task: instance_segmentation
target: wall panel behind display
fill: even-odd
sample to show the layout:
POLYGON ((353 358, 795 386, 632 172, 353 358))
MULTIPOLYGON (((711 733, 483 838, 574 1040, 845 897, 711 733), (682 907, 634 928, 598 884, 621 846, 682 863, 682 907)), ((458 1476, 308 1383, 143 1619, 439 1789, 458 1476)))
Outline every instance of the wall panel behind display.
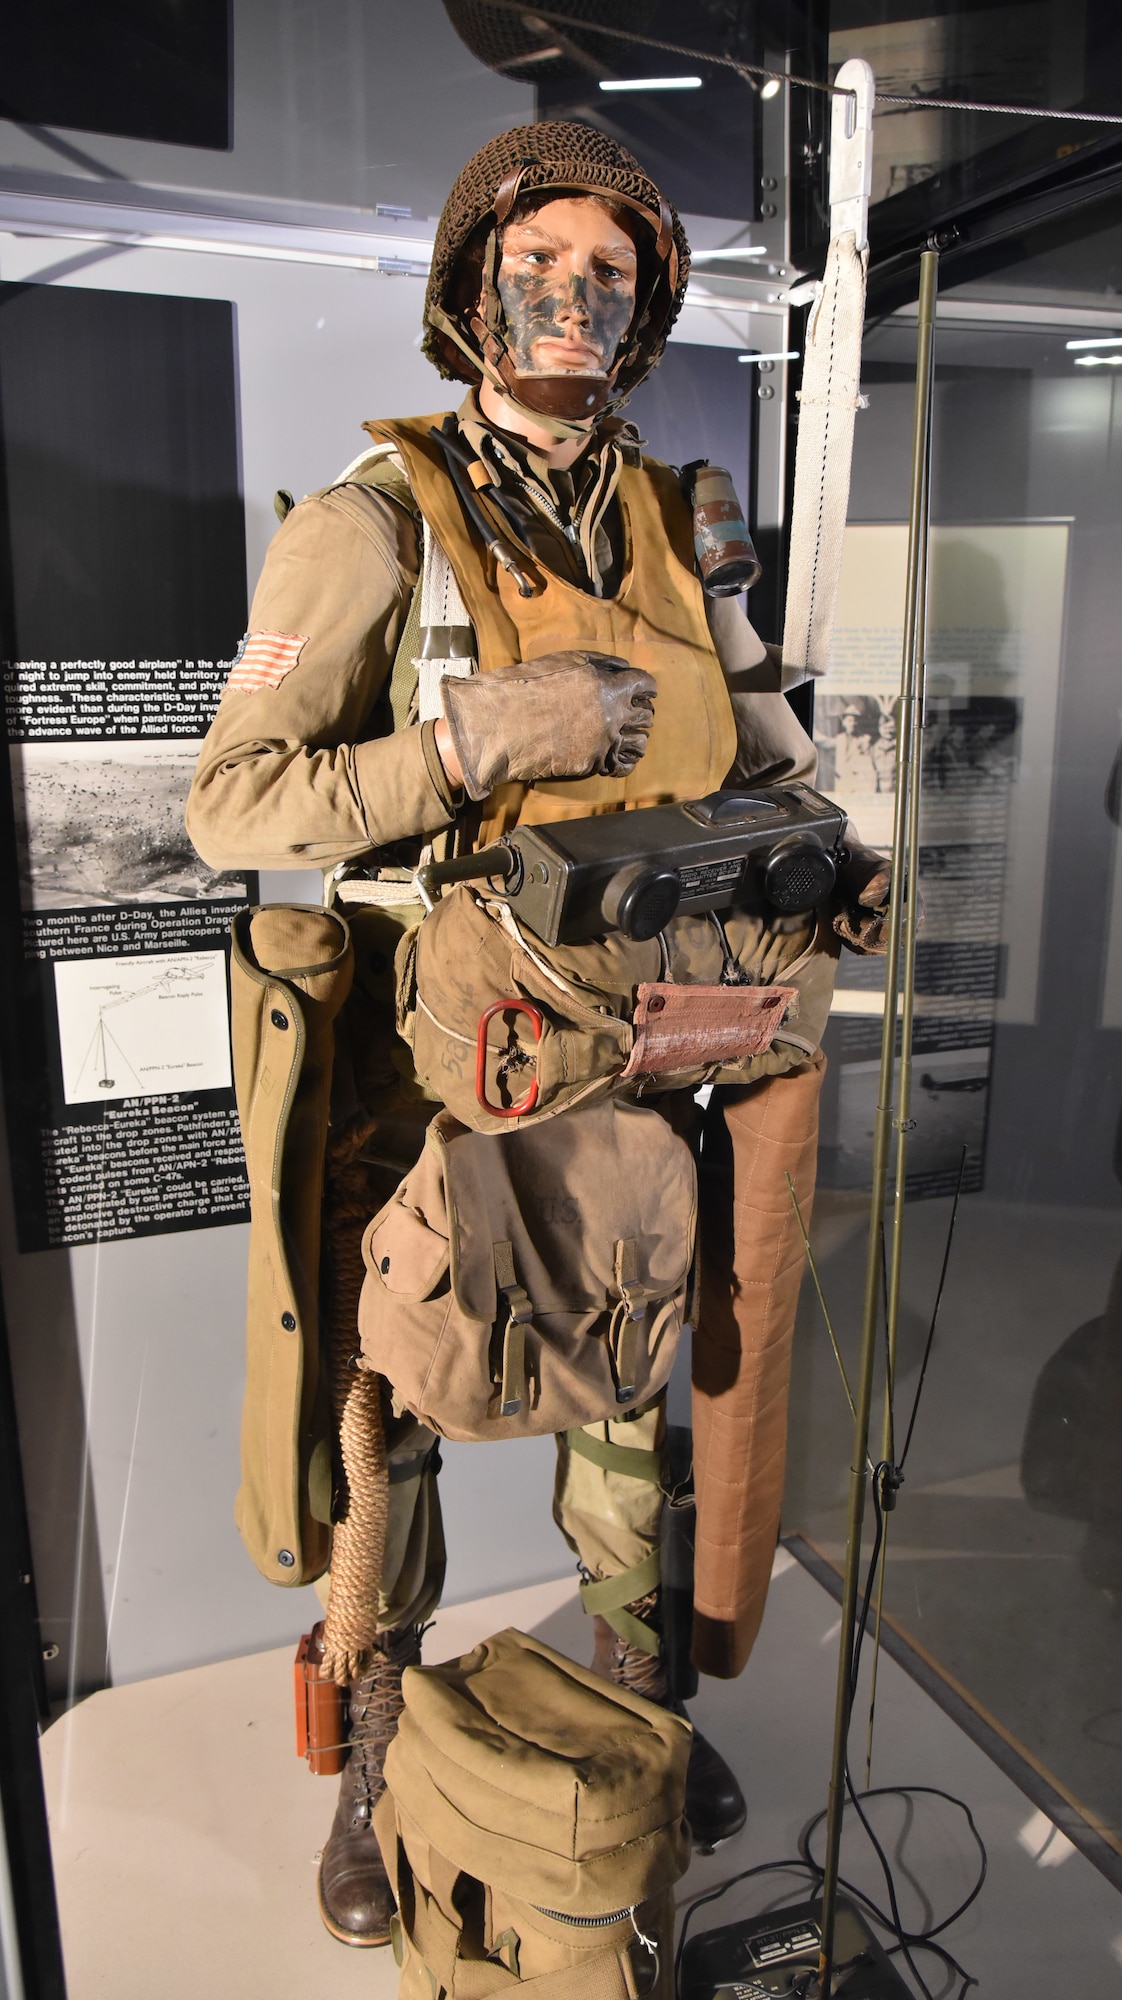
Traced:
POLYGON ((192 853, 182 812, 199 739, 211 718, 246 611, 243 510, 239 491, 233 307, 221 301, 0 284, 0 635, 8 750, 1 775, 0 896, 9 968, 0 1027, 20 1247, 28 1250, 242 1220, 248 1201, 234 1111, 226 1017, 226 939, 230 916, 256 889, 251 879, 215 874, 192 853))
POLYGON ((626 418, 636 424, 652 455, 680 466, 692 460, 706 459, 729 470, 742 505, 751 509, 750 472, 752 410, 756 370, 740 364, 738 348, 699 345, 679 339, 670 341, 656 372, 643 383, 626 406, 626 418))

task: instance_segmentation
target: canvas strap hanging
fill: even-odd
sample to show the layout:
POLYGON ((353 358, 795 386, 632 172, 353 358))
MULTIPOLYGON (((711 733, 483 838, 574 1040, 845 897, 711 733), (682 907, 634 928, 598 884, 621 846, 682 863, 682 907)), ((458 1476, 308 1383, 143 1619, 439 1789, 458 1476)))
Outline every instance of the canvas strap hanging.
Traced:
POLYGON ((839 588, 856 412, 863 402, 859 389, 868 248, 867 214, 871 175, 874 80, 869 64, 854 58, 839 71, 835 87, 846 95, 834 96, 831 137, 831 235, 825 271, 808 324, 801 387, 783 646, 785 688, 827 671, 839 588))

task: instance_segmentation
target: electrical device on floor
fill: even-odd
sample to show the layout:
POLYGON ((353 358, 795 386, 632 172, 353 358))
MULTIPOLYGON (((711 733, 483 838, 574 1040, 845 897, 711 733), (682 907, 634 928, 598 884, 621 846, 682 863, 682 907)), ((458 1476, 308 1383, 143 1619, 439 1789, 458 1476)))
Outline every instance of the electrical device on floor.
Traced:
POLYGON ((652 939, 675 915, 748 906, 794 916, 811 910, 831 892, 845 853, 846 814, 803 783, 717 791, 700 800, 516 828, 477 853, 427 865, 418 871, 417 885, 429 907, 444 883, 482 879, 540 939, 551 945, 577 943, 617 930, 634 940, 652 939))
MULTIPOLYGON (((678 2000, 776 2000, 776 1996, 797 1996, 805 1994, 818 1971, 821 1943, 821 1901, 810 1901, 702 1933, 688 1941, 683 1954, 678 2000)), ((860 1912, 843 1898, 837 1905, 834 1940, 832 2000, 911 2000, 911 1996, 860 1912)))

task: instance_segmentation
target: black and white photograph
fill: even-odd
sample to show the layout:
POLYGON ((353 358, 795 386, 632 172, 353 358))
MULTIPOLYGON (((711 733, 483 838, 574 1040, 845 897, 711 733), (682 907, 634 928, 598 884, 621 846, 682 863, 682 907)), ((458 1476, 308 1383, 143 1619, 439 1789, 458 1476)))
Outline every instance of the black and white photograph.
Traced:
MULTIPOLYGON (((1005 803, 1017 772, 1019 704, 1013 698, 937 690, 926 701, 923 736, 924 832, 932 840, 973 840, 1005 821, 1005 803)), ((880 845, 891 831, 891 802, 895 791, 897 756, 896 695, 836 692, 826 684, 815 703, 815 738, 819 759, 818 785, 850 810, 864 837, 880 845)))
POLYGON ((21 900, 24 910, 40 911, 139 902, 233 898, 246 893, 245 874, 211 870, 192 847, 182 817, 198 750, 197 742, 156 740, 95 744, 55 743, 10 747, 21 900))

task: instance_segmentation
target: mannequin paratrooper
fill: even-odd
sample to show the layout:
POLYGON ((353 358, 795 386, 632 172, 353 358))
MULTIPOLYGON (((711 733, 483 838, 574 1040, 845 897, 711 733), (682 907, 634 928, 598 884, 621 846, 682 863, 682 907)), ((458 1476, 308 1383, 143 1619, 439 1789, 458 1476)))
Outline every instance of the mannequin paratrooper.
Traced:
MULTIPOLYGON (((544 123, 503 133, 476 153, 455 184, 438 226, 425 310, 424 352, 442 374, 469 384, 457 415, 370 423, 373 448, 333 485, 291 510, 268 552, 242 649, 200 758, 187 818, 196 845, 213 866, 371 868, 399 881, 425 841, 476 848, 512 826, 703 795, 726 782, 812 777, 814 752, 781 693, 776 662, 732 598, 705 598, 693 564, 690 512, 674 470, 649 459, 615 410, 657 363, 683 299, 690 259, 680 220, 638 163, 610 138, 574 123, 544 123), (452 575, 454 615, 416 635, 419 580, 435 543, 452 575), (437 713, 400 700, 399 664, 414 652, 439 662, 437 713)), ((711 1355, 708 1370, 711 1542, 728 1574, 695 1628, 696 1663, 720 1675, 739 1672, 758 1624, 779 1519, 789 1346, 802 1246, 792 1250, 785 1201, 752 1193, 763 1154, 789 1165, 810 1191, 821 1056, 780 1077, 713 1096, 706 1135, 710 1198, 701 1231, 711 1355)), ((386 1942, 393 1903, 370 1824, 406 1664, 419 1659, 420 1629, 438 1604, 444 1571, 434 1434, 394 1406, 388 1384, 382 1394, 389 1490, 380 1573, 369 1578, 377 1633, 350 1690, 351 1750, 320 1876, 321 1915, 335 1937, 360 1946, 386 1942)), ((672 1706, 662 1649, 658 1555, 664 1413, 661 1402, 560 1438, 554 1515, 579 1564, 599 1672, 672 1706)), ((395 915, 390 898, 356 952, 355 986, 335 1025, 331 1132, 362 1129, 366 1180, 355 1213, 368 1218, 416 1159, 436 1103, 418 1084, 393 1029, 391 958, 395 915)), ((328 1508, 307 1498, 323 1416, 305 1370, 301 1422, 280 1437, 247 1406, 246 1473, 238 1520, 261 1569, 279 1583, 310 1581, 329 1557, 328 1508), (305 1541, 293 1554, 253 1501, 266 1463, 296 1464, 305 1541)), ((744 1823, 745 1799, 722 1757, 695 1733, 686 1806, 697 1841, 710 1847, 744 1823)), ((317 1255, 316 1174, 304 1205, 304 1261, 317 1255)), ((701 1116, 683 1092, 678 1127, 689 1134, 701 1116)), ((250 1307, 250 1389, 254 1395, 254 1306, 250 1307)), ((861 898, 867 908, 884 894, 879 877, 861 898)))

